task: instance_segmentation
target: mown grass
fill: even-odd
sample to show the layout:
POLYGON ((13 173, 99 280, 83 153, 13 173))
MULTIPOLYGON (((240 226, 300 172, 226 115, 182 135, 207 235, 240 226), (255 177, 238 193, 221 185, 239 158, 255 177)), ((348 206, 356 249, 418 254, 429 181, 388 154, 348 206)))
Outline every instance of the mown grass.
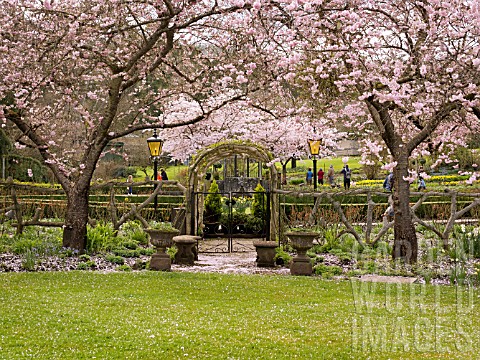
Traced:
POLYGON ((83 272, 53 273, 9 273, 0 275, 0 359, 274 359, 360 359, 475 358, 478 339, 479 320, 475 315, 479 310, 477 290, 471 295, 472 306, 465 306, 469 293, 465 290, 460 302, 454 287, 378 285, 328 281, 305 277, 142 272, 136 273, 87 273, 83 272))

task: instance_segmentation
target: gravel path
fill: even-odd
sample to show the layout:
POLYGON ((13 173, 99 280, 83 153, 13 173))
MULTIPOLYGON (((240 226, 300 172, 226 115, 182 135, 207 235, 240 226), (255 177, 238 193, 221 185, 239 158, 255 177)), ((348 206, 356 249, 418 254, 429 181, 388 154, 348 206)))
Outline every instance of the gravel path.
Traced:
POLYGON ((209 254, 201 253, 198 255, 199 259, 193 266, 178 265, 174 264, 172 266, 172 271, 201 272, 230 273, 237 274, 274 274, 289 275, 290 271, 288 267, 263 268, 257 267, 255 262, 256 256, 256 252, 239 252, 235 253, 209 254))

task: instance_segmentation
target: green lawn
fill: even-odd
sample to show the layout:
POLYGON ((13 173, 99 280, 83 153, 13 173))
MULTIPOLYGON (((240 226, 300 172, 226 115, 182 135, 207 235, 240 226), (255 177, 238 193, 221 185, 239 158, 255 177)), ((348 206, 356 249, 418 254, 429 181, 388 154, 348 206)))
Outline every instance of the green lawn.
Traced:
POLYGON ((376 284, 326 281, 313 277, 200 274, 174 272, 170 273, 143 272, 106 274, 87 272, 52 273, 0 273, 0 359, 291 359, 356 359, 479 358, 478 346, 480 321, 476 315, 480 309, 478 293, 445 286, 399 286, 391 284, 376 284))
MULTIPOLYGON (((329 165, 333 165, 336 172, 341 171, 344 165, 342 161, 343 157, 336 157, 334 158, 323 158, 317 159, 317 169, 321 168, 328 172, 329 165)), ((350 156, 347 163, 351 170, 355 170, 360 169, 362 165, 358 162, 362 159, 359 157, 354 157, 350 156)), ((297 166, 302 166, 308 168, 308 167, 313 168, 313 161, 309 159, 297 160, 297 166)), ((290 162, 287 166, 287 169, 290 169, 290 162)))

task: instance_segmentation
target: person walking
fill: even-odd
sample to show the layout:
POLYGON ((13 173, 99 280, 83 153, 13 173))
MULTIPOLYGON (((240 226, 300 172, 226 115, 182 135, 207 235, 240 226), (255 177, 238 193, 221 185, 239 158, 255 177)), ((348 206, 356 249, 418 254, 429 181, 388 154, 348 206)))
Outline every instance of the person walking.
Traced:
POLYGON ((393 191, 394 179, 393 172, 390 172, 385 179, 383 184, 383 188, 387 191, 389 192, 393 191))
MULTIPOLYGON (((132 195, 133 193, 133 189, 132 185, 129 185, 127 188, 127 195, 132 195)), ((133 183, 133 176, 131 175, 129 175, 127 179, 127 183, 133 183)))
POLYGON ((168 177, 166 172, 165 169, 162 168, 160 173, 161 177, 161 180, 168 180, 168 177))
POLYGON ((334 170, 333 165, 330 165, 329 169, 327 173, 328 181, 331 187, 336 187, 334 180, 335 171, 334 170))
POLYGON ((311 168, 308 168, 308 170, 306 174, 306 181, 307 185, 312 185, 313 177, 314 176, 312 171, 311 168))
POLYGON ((418 191, 422 190, 426 190, 426 184, 424 179, 422 178, 424 177, 419 177, 418 191))
POLYGON ((324 172, 321 167, 317 173, 318 179, 318 183, 319 185, 323 185, 324 183, 324 179, 323 181, 324 176, 324 172))
POLYGON ((340 173, 342 173, 344 178, 344 188, 345 190, 349 190, 350 186, 351 176, 351 171, 349 168, 348 164, 346 164, 340 173))

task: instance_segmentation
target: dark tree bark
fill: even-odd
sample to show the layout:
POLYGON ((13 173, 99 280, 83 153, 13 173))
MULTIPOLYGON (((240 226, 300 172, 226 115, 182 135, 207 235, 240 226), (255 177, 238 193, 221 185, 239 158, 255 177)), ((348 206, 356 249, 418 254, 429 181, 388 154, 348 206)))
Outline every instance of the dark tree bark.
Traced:
POLYGON ((76 187, 67 194, 67 210, 65 220, 65 226, 63 234, 63 247, 75 249, 81 252, 86 249, 87 241, 87 229, 89 200, 88 196, 89 190, 88 188, 82 189, 76 187))
POLYGON ((394 245, 392 255, 394 259, 401 259, 407 263, 413 263, 417 261, 418 249, 418 242, 414 225, 410 209, 410 183, 402 178, 408 176, 408 155, 404 154, 396 157, 397 163, 394 173, 395 180, 393 198, 395 214, 394 217, 394 245))
POLYGON ((390 115, 390 104, 386 103, 381 103, 370 97, 366 102, 371 115, 393 159, 397 164, 394 170, 394 182, 393 201, 395 214, 394 217, 394 245, 392 255, 393 259, 401 259, 406 262, 413 263, 417 261, 418 247, 418 243, 414 225, 410 210, 410 185, 408 181, 404 180, 408 175, 408 161, 411 153, 415 147, 427 138, 428 133, 423 131, 422 136, 418 136, 413 140, 408 143, 404 143, 401 136, 396 133, 394 125, 390 115))

